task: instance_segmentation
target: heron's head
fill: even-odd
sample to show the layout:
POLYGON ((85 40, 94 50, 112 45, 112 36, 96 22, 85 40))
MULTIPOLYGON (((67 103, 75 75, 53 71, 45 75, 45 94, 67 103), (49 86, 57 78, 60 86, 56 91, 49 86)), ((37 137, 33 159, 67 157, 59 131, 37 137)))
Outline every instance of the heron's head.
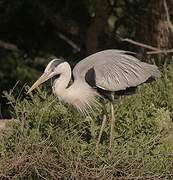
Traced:
POLYGON ((54 60, 50 61, 46 67, 44 72, 41 76, 32 86, 28 91, 27 93, 29 93, 36 88, 41 84, 48 80, 56 75, 60 75, 61 74, 65 71, 66 65, 67 63, 68 65, 68 63, 60 59, 52 59, 54 60))

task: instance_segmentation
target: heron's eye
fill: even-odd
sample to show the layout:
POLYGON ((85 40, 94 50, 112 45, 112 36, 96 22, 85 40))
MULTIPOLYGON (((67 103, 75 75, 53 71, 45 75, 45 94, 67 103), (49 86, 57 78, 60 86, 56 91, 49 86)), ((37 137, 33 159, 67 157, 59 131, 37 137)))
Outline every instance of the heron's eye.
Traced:
POLYGON ((54 71, 54 68, 50 68, 49 71, 51 73, 55 72, 54 71))

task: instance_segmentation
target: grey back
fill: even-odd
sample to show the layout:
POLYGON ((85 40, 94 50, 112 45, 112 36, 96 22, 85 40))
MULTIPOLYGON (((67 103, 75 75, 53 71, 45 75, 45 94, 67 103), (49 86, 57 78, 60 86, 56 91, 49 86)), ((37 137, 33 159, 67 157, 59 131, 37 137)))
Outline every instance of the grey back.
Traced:
POLYGON ((126 53, 130 53, 128 51, 114 50, 106 50, 91 55, 86 58, 82 60, 74 67, 73 72, 74 79, 77 81, 84 81, 86 82, 90 85, 98 87, 102 89, 110 91, 114 91, 123 90, 129 87, 134 87, 146 81, 150 78, 155 78, 160 76, 160 73, 157 67, 157 66, 146 63, 140 61, 136 58, 131 55, 130 55, 126 53))

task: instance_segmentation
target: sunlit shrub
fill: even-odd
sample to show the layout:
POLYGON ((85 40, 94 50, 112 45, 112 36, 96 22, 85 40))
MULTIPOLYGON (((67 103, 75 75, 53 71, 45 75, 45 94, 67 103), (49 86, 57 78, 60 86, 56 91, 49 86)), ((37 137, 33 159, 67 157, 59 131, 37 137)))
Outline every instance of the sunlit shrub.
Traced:
MULTIPOLYGON (((141 86, 136 94, 126 97, 121 97, 115 105, 116 127, 115 125, 114 142, 112 152, 108 149, 109 127, 108 122, 100 145, 97 152, 95 147, 100 127, 101 121, 100 111, 89 117, 84 117, 78 113, 72 108, 59 102, 56 98, 45 91, 41 91, 21 99, 20 97, 14 98, 10 93, 4 93, 13 108, 13 112, 14 122, 9 123, 7 129, 0 132, 0 176, 6 178, 39 178, 54 179, 63 178, 68 179, 72 178, 77 179, 100 179, 98 178, 109 179, 118 177, 127 178, 160 178, 169 178, 173 168, 173 161, 172 156, 173 144, 172 139, 173 135, 172 131, 173 93, 173 69, 170 65, 169 70, 165 71, 163 77, 155 82, 141 86)), ((109 104, 107 108, 109 112, 109 104)))

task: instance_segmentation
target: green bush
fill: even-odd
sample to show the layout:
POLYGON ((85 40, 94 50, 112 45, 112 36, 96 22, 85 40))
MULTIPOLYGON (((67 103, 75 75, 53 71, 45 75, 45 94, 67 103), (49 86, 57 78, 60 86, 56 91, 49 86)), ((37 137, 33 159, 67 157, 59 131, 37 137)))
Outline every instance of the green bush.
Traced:
MULTIPOLYGON (((9 123, 8 127, 0 132, 0 175, 2 178, 27 179, 113 179, 138 179, 171 179, 173 172, 173 142, 172 140, 173 134, 172 130, 173 126, 172 119, 173 105, 173 68, 171 65, 164 73, 162 78, 151 84, 146 84, 139 88, 137 93, 133 95, 125 97, 121 97, 115 105, 116 124, 112 152, 108 149, 109 129, 109 124, 107 124, 98 152, 95 148, 101 122, 100 112, 96 112, 92 117, 83 117, 70 107, 59 102, 54 96, 50 95, 44 91, 33 94, 23 99, 15 98, 9 93, 5 93, 13 109, 13 116, 15 120, 9 123)), ((107 108, 109 111, 109 104, 107 108)))

